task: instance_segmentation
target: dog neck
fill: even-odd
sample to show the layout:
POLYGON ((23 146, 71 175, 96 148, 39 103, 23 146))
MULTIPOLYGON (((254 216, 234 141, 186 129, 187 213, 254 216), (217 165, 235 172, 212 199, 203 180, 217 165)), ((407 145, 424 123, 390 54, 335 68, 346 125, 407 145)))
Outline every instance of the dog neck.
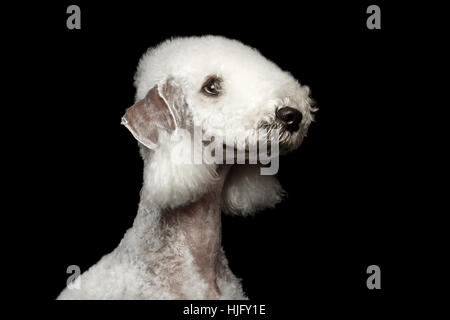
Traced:
MULTIPOLYGON (((175 246, 177 252, 188 252, 192 258, 194 268, 207 283, 210 298, 216 298, 221 294, 216 281, 219 266, 219 260, 222 253, 221 240, 221 202, 223 185, 231 166, 227 165, 218 168, 219 180, 211 186, 210 190, 194 202, 174 208, 161 209, 159 213, 153 212, 151 208, 147 209, 141 205, 133 227, 132 245, 137 246, 138 250, 135 254, 151 268, 156 256, 161 252, 166 252, 165 255, 171 255, 175 246)), ((167 264, 167 268, 182 268, 175 261, 172 266, 167 264)), ((186 270, 177 270, 180 274, 186 270)), ((192 271, 186 271, 187 277, 192 271)))

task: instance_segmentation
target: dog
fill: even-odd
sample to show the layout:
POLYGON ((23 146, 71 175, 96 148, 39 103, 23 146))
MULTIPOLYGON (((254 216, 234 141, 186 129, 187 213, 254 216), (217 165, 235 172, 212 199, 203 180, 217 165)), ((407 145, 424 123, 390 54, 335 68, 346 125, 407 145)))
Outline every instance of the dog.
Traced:
POLYGON ((231 271, 221 245, 221 213, 247 216, 266 208, 272 208, 283 199, 285 192, 274 175, 261 173, 265 166, 256 161, 250 162, 250 150, 263 141, 276 145, 268 134, 277 131, 278 154, 272 154, 271 158, 296 150, 305 137, 316 110, 308 87, 300 84, 293 76, 262 56, 258 51, 237 41, 218 36, 204 36, 170 39, 147 51, 140 60, 135 78, 136 93, 135 104, 126 111, 121 121, 138 142, 144 165, 144 176, 137 216, 117 248, 80 276, 80 289, 65 288, 57 299, 247 299, 239 280, 231 271), (216 161, 192 161, 192 157, 204 160, 204 151, 209 147, 210 158, 224 150, 240 152, 244 155, 244 164, 221 162, 223 155, 216 156, 216 161), (202 136, 200 147, 193 147, 192 137, 196 129, 202 136))

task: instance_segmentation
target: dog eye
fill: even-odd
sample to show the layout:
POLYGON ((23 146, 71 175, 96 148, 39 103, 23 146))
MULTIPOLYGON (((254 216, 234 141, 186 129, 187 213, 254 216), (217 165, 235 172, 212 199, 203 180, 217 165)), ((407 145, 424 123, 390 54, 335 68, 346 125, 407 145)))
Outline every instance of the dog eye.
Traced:
POLYGON ((204 84, 202 88, 202 91, 206 94, 212 96, 216 96, 220 93, 221 89, 221 83, 220 79, 216 78, 209 78, 204 84))

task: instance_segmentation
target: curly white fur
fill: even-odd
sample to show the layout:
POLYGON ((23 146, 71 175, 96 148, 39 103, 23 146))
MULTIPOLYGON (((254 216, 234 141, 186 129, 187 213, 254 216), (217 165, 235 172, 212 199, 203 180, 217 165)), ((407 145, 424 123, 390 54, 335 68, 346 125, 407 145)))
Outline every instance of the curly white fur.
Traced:
MULTIPOLYGON (((243 137, 249 138, 259 127, 275 124, 275 109, 287 105, 301 112, 303 119, 297 132, 283 132, 280 142, 288 152, 299 146, 313 118, 309 88, 301 85, 293 77, 262 56, 258 51, 237 41, 215 36, 170 39, 149 50, 141 58, 135 78, 136 104, 143 103, 154 87, 169 109, 175 125, 175 130, 159 130, 157 142, 153 130, 147 139, 139 140, 139 128, 125 121, 126 126, 140 142, 141 154, 144 160, 144 181, 137 217, 118 247, 81 276, 81 289, 65 289, 58 298, 67 299, 246 299, 239 280, 231 272, 220 244, 220 209, 231 214, 249 215, 265 208, 270 208, 283 199, 284 191, 274 176, 259 175, 259 165, 242 165, 196 164, 170 159, 188 157, 192 152, 191 138, 182 134, 182 127, 200 126, 208 136, 226 136, 236 140, 243 137), (211 74, 223 79, 223 93, 217 98, 208 97, 201 93, 202 84, 211 74)), ((159 126, 171 127, 169 121, 159 126)), ((159 108, 158 102, 151 107, 159 108)))
MULTIPOLYGON (((184 92, 188 105, 192 106, 193 122, 206 130, 205 135, 222 136, 224 131, 233 138, 251 136, 260 121, 273 122, 274 110, 281 105, 288 105, 298 108, 304 116, 302 125, 306 130, 301 130, 286 138, 289 149, 295 149, 301 142, 302 138, 313 118, 313 110, 310 89, 306 86, 302 86, 287 72, 283 72, 273 63, 261 55, 257 50, 244 45, 237 41, 215 36, 180 38, 166 41, 151 49, 141 58, 135 78, 136 94, 136 101, 141 100, 152 87, 165 81, 170 76, 177 80, 179 85, 184 87, 184 92), (213 104, 198 92, 206 76, 211 74, 219 75, 226 80, 225 88, 226 94, 213 104)), ((275 177, 261 177, 252 168, 240 169, 240 176, 233 175, 233 181, 227 181, 226 188, 232 189, 223 193, 233 198, 225 200, 225 212, 245 215, 274 205, 281 200, 282 191, 275 177)), ((212 175, 210 167, 180 165, 156 161, 160 177, 169 176, 175 178, 154 182, 161 188, 176 190, 177 195, 162 193, 157 197, 167 203, 179 203, 208 188, 205 180, 212 175), (186 194, 182 195, 180 190, 185 190, 186 194), (174 199, 178 195, 180 200, 174 199)), ((163 152, 173 152, 165 147, 163 152)), ((158 150, 154 156, 158 158, 158 150)), ((181 142, 177 147, 182 148, 181 142)))

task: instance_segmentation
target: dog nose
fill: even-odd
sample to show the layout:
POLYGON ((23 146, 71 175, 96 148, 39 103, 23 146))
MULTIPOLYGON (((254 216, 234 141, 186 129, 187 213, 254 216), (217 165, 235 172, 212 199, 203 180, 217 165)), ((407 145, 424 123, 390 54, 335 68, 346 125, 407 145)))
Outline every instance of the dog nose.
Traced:
POLYGON ((302 115, 301 112, 291 107, 283 107, 276 110, 276 117, 285 124, 287 130, 291 132, 297 131, 299 129, 299 125, 302 119, 302 115))

